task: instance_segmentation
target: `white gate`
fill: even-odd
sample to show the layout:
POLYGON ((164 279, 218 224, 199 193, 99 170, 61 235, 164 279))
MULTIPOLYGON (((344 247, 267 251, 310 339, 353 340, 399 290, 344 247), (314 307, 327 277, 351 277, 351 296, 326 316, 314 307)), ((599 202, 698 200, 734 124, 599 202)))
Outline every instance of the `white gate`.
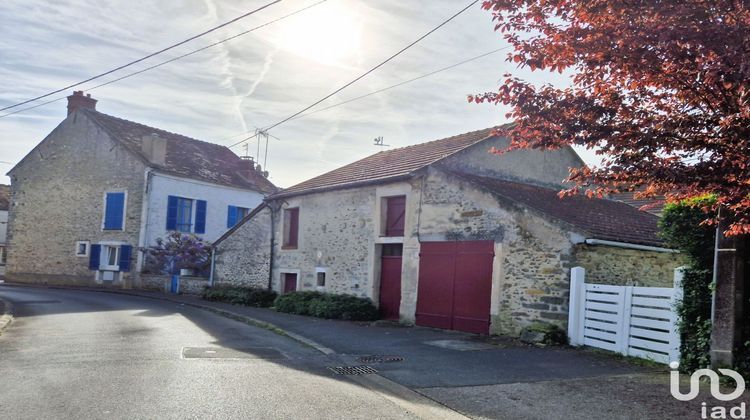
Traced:
POLYGON ((621 286, 594 284, 585 284, 585 270, 581 267, 576 267, 571 270, 571 282, 568 333, 570 343, 575 346, 586 345, 647 359, 666 364, 679 359, 680 338, 677 329, 677 315, 674 309, 676 302, 682 298, 682 267, 675 269, 674 288, 621 286))

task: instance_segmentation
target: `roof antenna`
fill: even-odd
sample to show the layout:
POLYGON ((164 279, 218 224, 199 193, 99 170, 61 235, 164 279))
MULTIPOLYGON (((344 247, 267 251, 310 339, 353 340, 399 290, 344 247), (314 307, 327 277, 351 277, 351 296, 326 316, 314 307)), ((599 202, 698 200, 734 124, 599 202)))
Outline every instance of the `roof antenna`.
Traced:
POLYGON ((380 136, 374 139, 374 144, 375 146, 386 147, 390 147, 390 145, 388 145, 384 144, 384 140, 383 136, 380 136))

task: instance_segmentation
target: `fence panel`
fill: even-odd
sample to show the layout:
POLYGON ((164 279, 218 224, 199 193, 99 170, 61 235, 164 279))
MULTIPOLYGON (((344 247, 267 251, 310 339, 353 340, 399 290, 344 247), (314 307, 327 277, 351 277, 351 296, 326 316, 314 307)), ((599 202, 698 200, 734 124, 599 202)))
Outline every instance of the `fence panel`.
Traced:
POLYGON ((581 267, 574 267, 571 272, 571 285, 568 333, 571 344, 591 346, 647 359, 666 364, 672 361, 679 361, 679 335, 677 331, 678 318, 675 309, 676 302, 682 298, 682 267, 675 269, 673 288, 620 286, 585 283, 585 270, 581 267))

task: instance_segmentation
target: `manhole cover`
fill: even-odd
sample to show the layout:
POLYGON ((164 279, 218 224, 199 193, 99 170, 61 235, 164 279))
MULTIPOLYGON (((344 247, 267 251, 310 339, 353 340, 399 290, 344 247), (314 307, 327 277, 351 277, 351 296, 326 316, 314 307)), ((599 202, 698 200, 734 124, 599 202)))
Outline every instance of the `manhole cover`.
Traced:
POLYGON ((372 374, 377 373, 377 370, 369 366, 365 365, 358 366, 349 366, 327 367, 335 373, 341 375, 361 375, 372 374))
POLYGON ((391 355, 368 355, 366 356, 358 357, 358 361, 362 363, 382 363, 399 362, 404 360, 403 357, 391 355))
POLYGON ((272 348, 264 348, 260 347, 254 348, 240 348, 236 349, 216 347, 184 347, 182 350, 182 357, 185 359, 263 359, 267 360, 272 359, 283 359, 286 357, 279 351, 272 348))

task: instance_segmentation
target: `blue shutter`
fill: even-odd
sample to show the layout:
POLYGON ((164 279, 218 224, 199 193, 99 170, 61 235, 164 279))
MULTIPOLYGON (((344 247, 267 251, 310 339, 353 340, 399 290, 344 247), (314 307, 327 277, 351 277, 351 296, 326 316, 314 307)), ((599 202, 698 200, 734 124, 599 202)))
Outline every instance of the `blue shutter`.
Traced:
POLYGON ((227 228, 232 228, 237 222, 237 207, 235 206, 231 206, 231 204, 228 208, 227 228))
POLYGON ((122 230, 123 225, 125 194, 121 192, 115 193, 106 193, 105 207, 104 230, 122 230))
POLYGON ((201 234, 205 233, 206 220, 207 206, 207 202, 203 200, 196 200, 196 208, 195 227, 194 232, 201 234))
POLYGON ((101 245, 95 244, 90 245, 89 266, 89 270, 98 270, 100 265, 100 261, 101 245))
POLYGON ((119 264, 119 271, 126 272, 130 272, 130 267, 132 250, 132 246, 128 245, 123 245, 120 247, 119 264))
POLYGON ((176 230, 177 226, 178 199, 178 197, 174 196, 168 196, 168 203, 166 223, 166 230, 171 231, 176 230))

